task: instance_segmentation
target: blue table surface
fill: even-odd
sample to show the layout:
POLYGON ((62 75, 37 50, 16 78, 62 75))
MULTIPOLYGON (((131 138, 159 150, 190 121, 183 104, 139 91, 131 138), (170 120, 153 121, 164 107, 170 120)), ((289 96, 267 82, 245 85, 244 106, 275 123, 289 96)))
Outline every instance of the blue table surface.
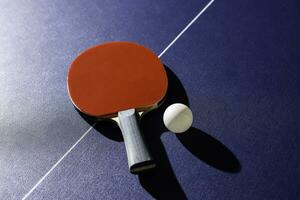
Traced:
POLYGON ((300 199, 300 122, 300 86, 299 82, 300 52, 300 2, 295 0, 287 1, 261 1, 215 0, 207 9, 161 57, 169 76, 169 88, 166 101, 161 107, 143 117, 141 123, 145 135, 158 166, 154 171, 140 175, 131 175, 128 170, 125 149, 119 129, 109 122, 100 122, 90 130, 92 120, 86 118, 76 111, 69 100, 66 85, 67 68, 76 55, 88 47, 110 41, 132 41, 150 47, 158 56, 210 1, 204 0, 169 0, 159 1, 141 0, 119 1, 115 0, 95 1, 72 0, 60 1, 16 1, 0 0, 0 193, 0 199, 22 199, 87 130, 87 134, 29 195, 28 199, 270 199, 300 199), (194 115, 193 127, 184 134, 176 135, 167 131, 163 126, 162 117, 165 108, 176 101, 190 105, 194 115))

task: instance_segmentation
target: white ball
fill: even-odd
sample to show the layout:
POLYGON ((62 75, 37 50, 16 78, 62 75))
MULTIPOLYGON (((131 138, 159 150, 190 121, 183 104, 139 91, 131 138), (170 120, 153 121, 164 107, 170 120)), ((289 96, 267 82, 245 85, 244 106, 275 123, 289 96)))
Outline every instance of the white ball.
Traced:
POLYGON ((180 103, 176 103, 171 105, 165 110, 163 117, 163 120, 165 125, 167 129, 175 133, 180 133, 184 132, 190 128, 192 124, 193 120, 193 116, 192 111, 185 105, 180 103))

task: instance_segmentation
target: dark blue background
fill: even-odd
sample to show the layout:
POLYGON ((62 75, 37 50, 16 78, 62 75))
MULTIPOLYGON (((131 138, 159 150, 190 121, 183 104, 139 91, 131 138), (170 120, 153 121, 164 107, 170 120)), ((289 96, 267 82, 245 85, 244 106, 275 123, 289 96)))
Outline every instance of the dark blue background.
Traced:
MULTIPOLYGON (((300 53, 300 5, 298 1, 258 1, 216 0, 207 10, 161 58, 167 68, 170 85, 166 102, 162 107, 142 118, 142 126, 158 164, 158 168, 150 173, 139 176, 132 175, 128 171, 124 145, 118 128, 106 123, 99 123, 55 169, 29 197, 29 199, 170 199, 286 199, 299 199, 300 175, 299 75, 300 53), (176 135, 166 131, 162 123, 162 113, 167 106, 175 102, 188 103, 194 114, 193 128, 183 135, 176 135)), ((70 103, 66 88, 66 78, 68 66, 78 53, 91 46, 109 41, 127 40, 143 44, 159 54, 209 1, 143 1, 139 0, 123 1, 57 1, 48 2, 28 1, 0 1, 0 174, 0 199, 21 199, 52 166, 78 139, 90 126, 91 120, 83 118, 70 103)))

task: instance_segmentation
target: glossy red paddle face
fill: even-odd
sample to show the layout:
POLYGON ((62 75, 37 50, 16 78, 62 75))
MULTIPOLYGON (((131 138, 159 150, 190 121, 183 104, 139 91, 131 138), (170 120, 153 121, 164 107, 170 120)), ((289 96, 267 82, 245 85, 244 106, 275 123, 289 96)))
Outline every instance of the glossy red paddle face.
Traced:
POLYGON ((165 95, 168 83, 166 73, 164 68, 157 56, 148 49, 142 46, 128 42, 113 42, 93 47, 80 54, 72 63, 69 70, 67 83, 70 97, 74 105, 82 112, 89 115, 99 117, 116 116, 118 111, 126 110, 131 108, 135 108, 139 111, 144 111, 156 105, 165 95))

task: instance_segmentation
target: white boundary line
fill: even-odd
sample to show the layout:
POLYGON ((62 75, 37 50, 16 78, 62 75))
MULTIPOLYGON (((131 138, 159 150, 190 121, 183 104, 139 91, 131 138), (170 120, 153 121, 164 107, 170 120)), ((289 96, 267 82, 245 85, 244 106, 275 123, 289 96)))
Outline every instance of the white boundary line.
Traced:
MULTIPOLYGON (((43 177, 36 183, 28 193, 26 193, 22 199, 23 200, 27 199, 30 195, 43 181, 60 163, 76 146, 91 130, 95 125, 94 123, 83 135, 79 138, 67 152, 57 161, 43 177)), ((215 0, 211 0, 191 21, 173 40, 159 55, 158 57, 160 58, 163 54, 164 55, 167 50, 179 39, 194 22, 201 16, 214 1, 215 0)))
POLYGON ((23 200, 24 200, 36 189, 49 174, 56 168, 65 157, 69 154, 82 139, 91 131, 95 124, 94 124, 80 137, 66 153, 57 161, 43 177, 34 185, 30 191, 26 194, 25 195, 22 199, 23 200))
POLYGON ((174 43, 178 40, 191 25, 201 16, 214 1, 215 0, 211 0, 191 21, 183 30, 179 33, 167 47, 160 53, 158 57, 160 58, 174 43))

